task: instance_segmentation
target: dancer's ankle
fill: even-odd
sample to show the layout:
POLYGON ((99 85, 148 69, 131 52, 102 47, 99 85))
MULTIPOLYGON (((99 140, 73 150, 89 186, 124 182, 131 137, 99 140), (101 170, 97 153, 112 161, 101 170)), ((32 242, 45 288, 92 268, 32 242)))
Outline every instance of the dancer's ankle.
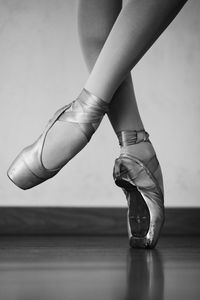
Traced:
POLYGON ((52 169, 59 168, 63 166, 85 147, 94 133, 98 127, 104 115, 108 109, 108 105, 104 101, 92 94, 84 88, 75 101, 66 106, 66 110, 62 113, 52 127, 47 133, 43 149, 42 157, 43 165, 48 169, 52 169))
POLYGON ((149 135, 144 129, 138 131, 132 130, 127 130, 119 132, 117 134, 119 140, 120 148, 120 153, 122 154, 134 156, 143 161, 148 161, 154 154, 155 156, 155 151, 149 139, 149 135))

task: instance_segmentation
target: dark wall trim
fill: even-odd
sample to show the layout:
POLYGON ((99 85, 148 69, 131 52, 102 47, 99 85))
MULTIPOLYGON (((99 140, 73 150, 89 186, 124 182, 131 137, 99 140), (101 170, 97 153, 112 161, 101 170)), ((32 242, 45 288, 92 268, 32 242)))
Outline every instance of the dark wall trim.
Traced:
MULTIPOLYGON (((126 208, 91 208, 47 207, 0 207, 0 235, 127 235, 126 222, 126 208)), ((200 208, 166 208, 166 220, 164 228, 162 232, 163 235, 200 235, 200 208)))

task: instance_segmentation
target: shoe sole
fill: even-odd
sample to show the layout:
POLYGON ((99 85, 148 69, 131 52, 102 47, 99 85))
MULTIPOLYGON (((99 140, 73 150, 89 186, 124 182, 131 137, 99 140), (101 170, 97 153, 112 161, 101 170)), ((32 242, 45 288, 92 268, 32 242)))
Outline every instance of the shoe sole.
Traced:
POLYGON ((141 194, 138 190, 137 187, 131 184, 125 180, 123 179, 116 179, 116 182, 115 180, 116 185, 122 188, 129 194, 128 197, 129 207, 128 212, 128 216, 127 216, 130 227, 131 234, 130 241, 130 246, 133 248, 154 248, 155 246, 156 245, 149 244, 147 239, 146 238, 150 225, 150 213, 148 207, 141 194))

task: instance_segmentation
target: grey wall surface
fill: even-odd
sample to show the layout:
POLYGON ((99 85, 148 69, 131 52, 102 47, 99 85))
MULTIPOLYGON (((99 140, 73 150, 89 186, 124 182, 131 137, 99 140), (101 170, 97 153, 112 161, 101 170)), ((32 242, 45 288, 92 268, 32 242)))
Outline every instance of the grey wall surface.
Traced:
MULTIPOLYGON (((106 117, 88 146, 80 153, 54 178, 31 190, 23 191, 14 186, 7 178, 6 172, 11 162, 21 149, 34 141, 42 131, 47 121, 58 108, 72 101, 81 90, 87 78, 88 74, 81 52, 78 40, 76 22, 76 1, 54 0, 0 0, 0 97, 1 101, 0 136, 1 140, 0 155, 0 205, 28 205, 32 206, 45 205, 70 206, 125 206, 126 202, 122 191, 115 186, 112 179, 112 170, 115 159, 119 153, 117 140, 106 117)), ((162 166, 165 182, 166 206, 199 206, 200 159, 199 155, 200 143, 199 135, 200 123, 200 91, 199 87, 200 67, 200 17, 200 1, 192 0, 187 3, 176 19, 134 69, 132 73, 139 107, 146 129, 150 134, 162 166)))

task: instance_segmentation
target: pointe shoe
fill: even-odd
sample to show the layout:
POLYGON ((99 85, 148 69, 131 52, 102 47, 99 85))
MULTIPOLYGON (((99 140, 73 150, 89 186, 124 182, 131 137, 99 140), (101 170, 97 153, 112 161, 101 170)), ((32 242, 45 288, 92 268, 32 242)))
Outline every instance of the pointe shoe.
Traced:
MULTIPOLYGON (((164 221, 164 211, 163 180, 160 166, 155 154, 151 158, 144 162, 136 157, 128 154, 121 154, 119 158, 115 162, 113 173, 114 180, 117 186, 122 188, 126 196, 128 204, 127 222, 128 228, 129 241, 132 248, 154 248, 158 240, 164 221)), ((131 145, 142 142, 150 142, 148 138, 150 136, 143 130, 138 132, 136 131, 130 133, 129 131, 123 131, 118 134, 119 141, 121 146, 131 145)))
POLYGON ((45 167, 42 161, 42 155, 45 139, 50 129, 56 121, 70 122, 74 123, 75 126, 79 126, 79 128, 84 134, 84 139, 86 136, 87 143, 99 125, 106 111, 108 111, 108 106, 106 102, 97 97, 93 95, 87 90, 83 89, 83 90, 77 99, 71 103, 63 107, 57 111, 47 125, 46 128, 42 134, 36 141, 36 142, 22 150, 20 154, 16 158, 13 162, 8 170, 7 174, 11 181, 20 188, 25 190, 33 187, 56 175, 60 171, 63 166, 52 170, 45 168, 45 167))

